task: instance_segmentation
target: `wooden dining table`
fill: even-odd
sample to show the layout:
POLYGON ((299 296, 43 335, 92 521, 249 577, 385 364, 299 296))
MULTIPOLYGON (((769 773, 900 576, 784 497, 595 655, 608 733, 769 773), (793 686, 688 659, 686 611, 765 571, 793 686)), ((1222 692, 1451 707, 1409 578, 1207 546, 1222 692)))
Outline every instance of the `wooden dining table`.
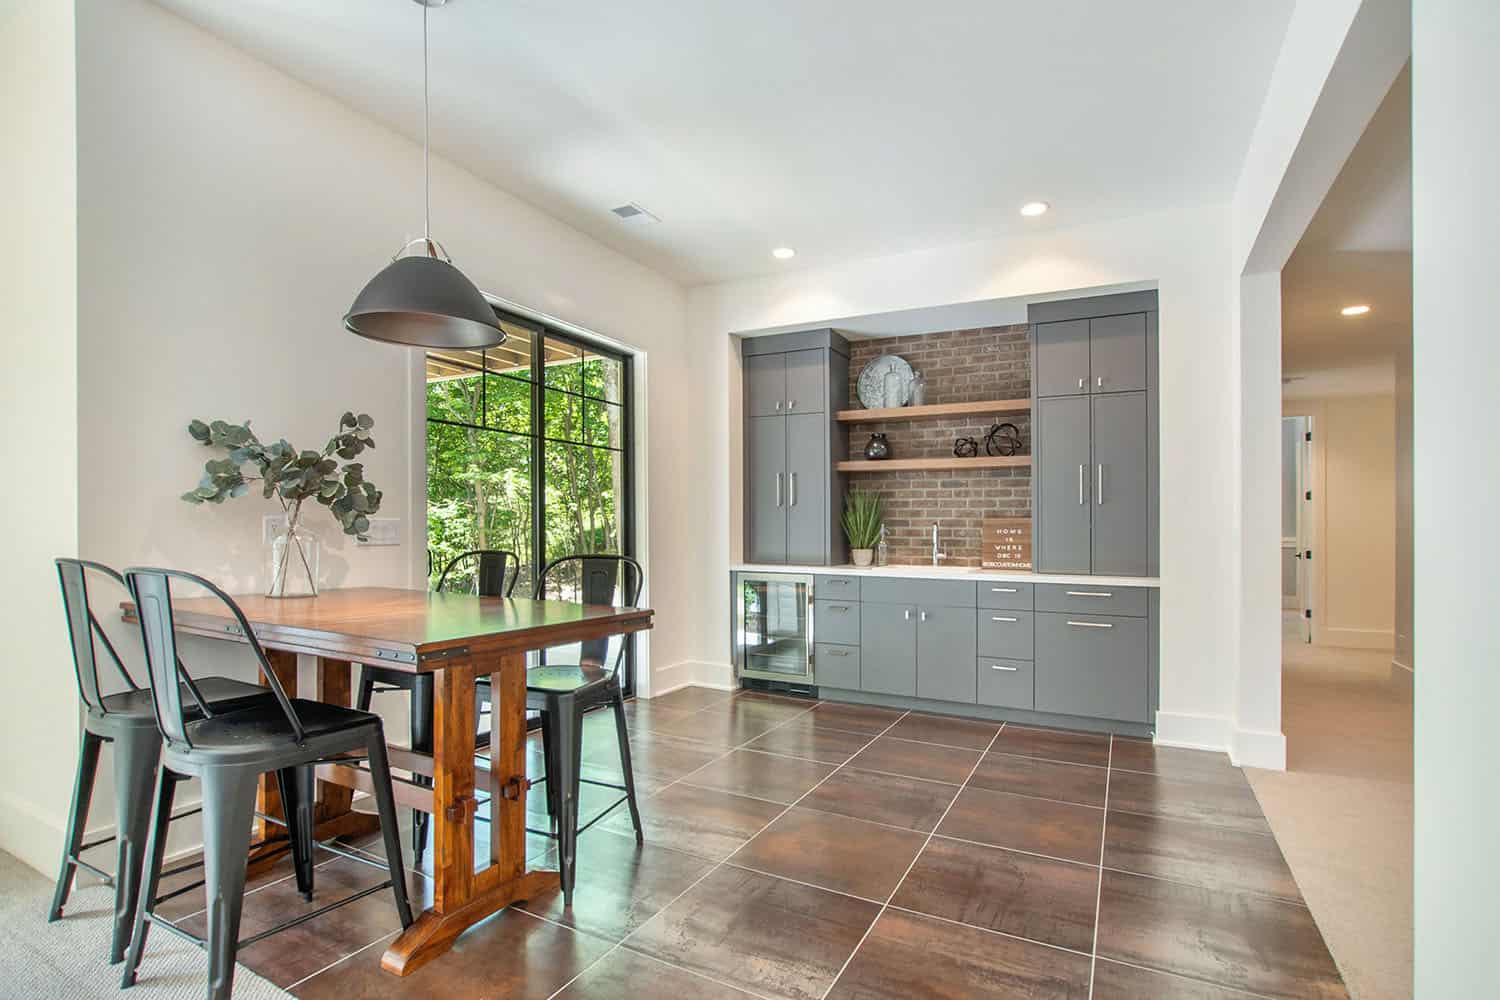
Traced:
MULTIPOLYGON (((527 652, 651 629, 652 610, 509 598, 488 598, 405 589, 360 587, 325 590, 313 598, 235 597, 288 695, 349 706, 356 663, 434 676, 434 740, 431 754, 392 746, 391 765, 430 779, 430 786, 402 778, 393 781, 397 805, 431 813, 433 837, 432 904, 389 946, 382 959, 383 969, 402 977, 444 953, 464 929, 518 900, 531 898, 559 886, 558 871, 526 866, 526 674, 527 652), (475 677, 490 675, 493 701, 488 761, 476 757, 475 677), (481 774, 488 793, 489 863, 475 863, 475 825, 481 816, 476 790, 481 774), (316 692, 298 692, 298 654, 317 658, 316 692)), ((369 769, 354 761, 319 764, 316 838, 353 837, 379 830, 377 816, 352 810, 353 791, 372 788, 369 769)), ((173 601, 174 621, 178 632, 244 643, 242 630, 222 603, 211 597, 173 601)), ((259 819, 260 861, 284 854, 285 828, 259 819)), ((281 806, 274 774, 262 776, 258 812, 280 819, 281 806)))

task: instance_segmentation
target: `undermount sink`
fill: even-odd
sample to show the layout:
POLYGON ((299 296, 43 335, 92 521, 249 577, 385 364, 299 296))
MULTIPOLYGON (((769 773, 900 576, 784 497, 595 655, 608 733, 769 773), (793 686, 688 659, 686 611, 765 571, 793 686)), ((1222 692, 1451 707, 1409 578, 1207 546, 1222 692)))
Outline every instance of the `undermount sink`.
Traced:
POLYGON ((982 571, 980 567, 958 566, 941 565, 934 567, 928 564, 911 564, 907 565, 889 565, 882 567, 874 566, 862 568, 863 572, 879 573, 886 572, 895 575, 908 575, 918 571, 925 575, 930 574, 948 576, 958 576, 975 574, 982 571))

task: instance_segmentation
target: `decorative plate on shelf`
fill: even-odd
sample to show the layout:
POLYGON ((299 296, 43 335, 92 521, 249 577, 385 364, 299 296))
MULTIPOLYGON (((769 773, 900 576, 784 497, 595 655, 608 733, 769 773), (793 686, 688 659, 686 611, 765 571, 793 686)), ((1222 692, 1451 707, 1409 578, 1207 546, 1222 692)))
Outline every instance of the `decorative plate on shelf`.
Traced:
POLYGON ((894 355, 884 355, 871 362, 861 371, 857 383, 857 395, 866 409, 894 408, 904 406, 910 401, 914 377, 913 370, 906 360, 894 355))

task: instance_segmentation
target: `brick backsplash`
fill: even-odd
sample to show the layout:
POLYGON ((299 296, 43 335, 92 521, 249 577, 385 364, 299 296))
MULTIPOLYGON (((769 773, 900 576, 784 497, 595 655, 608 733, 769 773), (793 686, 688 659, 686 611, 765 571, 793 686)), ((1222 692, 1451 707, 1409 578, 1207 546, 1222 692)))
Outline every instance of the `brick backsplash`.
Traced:
MULTIPOLYGON (((981 563, 981 521, 986 517, 1029 517, 1031 513, 1031 477, 1029 468, 918 472, 879 472, 846 477, 845 483, 879 491, 886 500, 887 540, 892 564, 930 563, 932 522, 937 521, 948 565, 977 566, 981 563)), ((931 404, 1028 397, 1030 393, 1030 358, 1028 328, 1025 324, 851 341, 851 400, 857 400, 857 376, 866 364, 884 354, 898 354, 926 377, 926 402, 931 404)), ((995 421, 1013 423, 1022 430, 1023 454, 1030 454, 1030 415, 1026 412, 944 419, 850 425, 850 458, 860 459, 871 432, 886 432, 894 458, 951 457, 957 437, 974 437, 983 449, 984 436, 995 421)))

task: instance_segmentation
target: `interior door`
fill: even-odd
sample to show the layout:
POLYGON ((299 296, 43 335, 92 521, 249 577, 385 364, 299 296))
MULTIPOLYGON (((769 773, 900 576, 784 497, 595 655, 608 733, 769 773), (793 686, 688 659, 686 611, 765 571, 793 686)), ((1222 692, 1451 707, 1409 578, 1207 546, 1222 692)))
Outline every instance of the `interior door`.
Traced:
POLYGON ((746 521, 747 529, 747 559, 754 563, 785 563, 787 558, 787 489, 786 418, 782 416, 764 416, 747 419, 746 521))
POLYGON ((1086 396, 1038 399, 1035 421, 1035 441, 1039 462, 1034 471, 1036 506, 1036 567, 1039 572, 1089 573, 1091 569, 1091 506, 1088 495, 1091 459, 1090 442, 1090 400, 1086 396))
POLYGON ((1033 374, 1037 396, 1044 397, 1086 394, 1089 390, 1090 358, 1090 320, 1082 319, 1036 324, 1035 331, 1033 374))
POLYGON ((1149 569, 1149 539, 1147 433, 1147 404, 1145 392, 1095 396, 1092 402, 1092 465, 1091 500, 1093 504, 1092 571, 1097 574, 1147 576, 1149 569))
POLYGON ((827 418, 819 413, 798 413, 780 419, 785 423, 786 502, 785 559, 788 563, 822 565, 826 560, 826 536, 831 520, 826 506, 828 496, 827 481, 830 474, 830 465, 827 454, 827 418))
POLYGON ((1089 391, 1097 393, 1146 390, 1146 314, 1139 313, 1090 319, 1090 372, 1089 391))
POLYGON ((744 360, 743 381, 748 415, 752 417, 777 415, 784 411, 787 395, 785 354, 750 355, 744 360))

